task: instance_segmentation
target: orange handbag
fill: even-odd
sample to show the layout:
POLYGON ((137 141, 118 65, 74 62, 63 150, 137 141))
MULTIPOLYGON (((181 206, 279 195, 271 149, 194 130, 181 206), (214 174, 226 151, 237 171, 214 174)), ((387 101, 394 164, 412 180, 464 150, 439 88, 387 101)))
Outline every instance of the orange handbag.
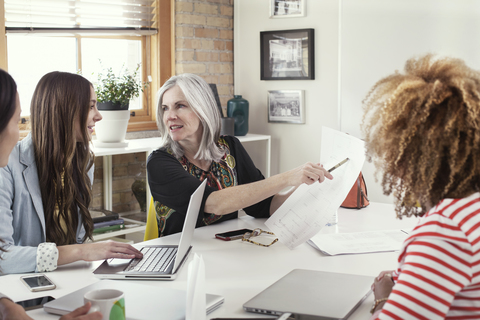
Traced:
POLYGON ((369 205, 367 190, 364 178, 361 172, 358 177, 353 186, 349 192, 347 196, 341 205, 341 207, 348 208, 353 208, 360 209, 365 207, 369 205))

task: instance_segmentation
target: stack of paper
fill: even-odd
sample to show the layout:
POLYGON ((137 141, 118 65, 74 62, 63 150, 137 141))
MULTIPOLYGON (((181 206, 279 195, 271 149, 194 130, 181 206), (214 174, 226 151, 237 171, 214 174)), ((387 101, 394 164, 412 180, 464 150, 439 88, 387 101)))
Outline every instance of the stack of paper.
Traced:
POLYGON ((375 231, 352 233, 340 233, 318 234, 311 238, 308 243, 325 254, 328 255, 351 254, 368 253, 379 252, 396 251, 400 250, 403 243, 408 236, 408 232, 404 230, 386 230, 382 231, 375 231))

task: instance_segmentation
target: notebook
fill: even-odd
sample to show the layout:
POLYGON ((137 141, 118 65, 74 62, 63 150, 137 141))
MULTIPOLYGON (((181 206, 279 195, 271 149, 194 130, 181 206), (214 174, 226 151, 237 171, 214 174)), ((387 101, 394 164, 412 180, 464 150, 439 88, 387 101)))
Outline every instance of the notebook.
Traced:
POLYGON ((311 319, 344 319, 349 317, 367 297, 371 292, 371 286, 375 277, 367 276, 346 274, 299 269, 295 269, 261 292, 243 305, 244 310, 251 312, 273 315, 280 315, 287 313, 302 315, 306 318, 311 319))
POLYGON ((205 179, 191 196, 180 240, 179 245, 155 245, 142 247, 141 250, 144 254, 143 259, 106 259, 94 272, 95 276, 104 279, 140 279, 163 280, 174 280, 177 276, 177 272, 184 263, 191 249, 191 242, 204 193, 206 183, 205 179))
MULTIPOLYGON (((117 289, 125 292, 126 314, 126 318, 130 320, 135 319, 176 320, 185 319, 186 301, 186 291, 170 289, 160 286, 149 285, 126 281, 102 280, 57 299, 46 303, 43 307, 46 312, 59 315, 63 315, 70 312, 84 304, 83 296, 87 292, 97 289, 117 289)), ((207 314, 219 308, 224 303, 224 297, 217 295, 207 294, 206 298, 207 314)))

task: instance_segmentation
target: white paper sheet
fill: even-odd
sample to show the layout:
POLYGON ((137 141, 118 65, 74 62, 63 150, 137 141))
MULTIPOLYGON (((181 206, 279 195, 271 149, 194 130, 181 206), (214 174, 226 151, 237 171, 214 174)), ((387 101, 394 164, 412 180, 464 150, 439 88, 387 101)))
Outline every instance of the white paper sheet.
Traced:
POLYGON ((327 170, 348 157, 349 161, 332 172, 333 180, 326 179, 323 183, 315 183, 311 185, 302 184, 264 224, 278 237, 280 242, 292 249, 305 242, 318 233, 322 227, 331 222, 341 204, 358 177, 365 159, 364 143, 360 139, 327 127, 322 127, 321 162, 327 170))
POLYGON ((195 253, 193 260, 189 264, 188 268, 187 289, 186 314, 185 320, 206 320, 206 301, 205 278, 205 266, 203 258, 195 253))
POLYGON ((367 232, 349 233, 341 233, 317 234, 309 240, 309 244, 316 248, 325 254, 329 255, 350 254, 396 251, 400 250, 403 243, 408 236, 408 231, 397 229, 395 230, 371 231, 367 232))

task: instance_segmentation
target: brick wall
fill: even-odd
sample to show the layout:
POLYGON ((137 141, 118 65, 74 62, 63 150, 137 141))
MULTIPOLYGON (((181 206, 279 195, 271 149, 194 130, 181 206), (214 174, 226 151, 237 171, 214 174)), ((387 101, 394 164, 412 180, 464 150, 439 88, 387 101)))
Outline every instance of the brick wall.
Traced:
POLYGON ((207 82, 216 84, 222 106, 226 114, 227 101, 233 97, 234 90, 233 85, 233 0, 176 0, 176 74, 187 73, 194 73, 204 78, 207 82))
MULTIPOLYGON (((233 0, 176 0, 176 24, 175 28, 176 38, 176 74, 185 73, 194 73, 204 78, 207 82, 216 84, 222 106, 226 114, 227 101, 233 97, 234 90, 233 85, 233 0)), ((113 194, 112 203, 113 211, 120 212, 126 212, 140 210, 140 207, 131 189, 136 177, 145 176, 144 168, 145 164, 145 153, 135 153, 133 154, 117 155, 112 157, 113 171, 113 194)), ((95 176, 93 188, 93 200, 91 208, 98 209, 103 208, 103 157, 97 157, 95 161, 95 176)))

